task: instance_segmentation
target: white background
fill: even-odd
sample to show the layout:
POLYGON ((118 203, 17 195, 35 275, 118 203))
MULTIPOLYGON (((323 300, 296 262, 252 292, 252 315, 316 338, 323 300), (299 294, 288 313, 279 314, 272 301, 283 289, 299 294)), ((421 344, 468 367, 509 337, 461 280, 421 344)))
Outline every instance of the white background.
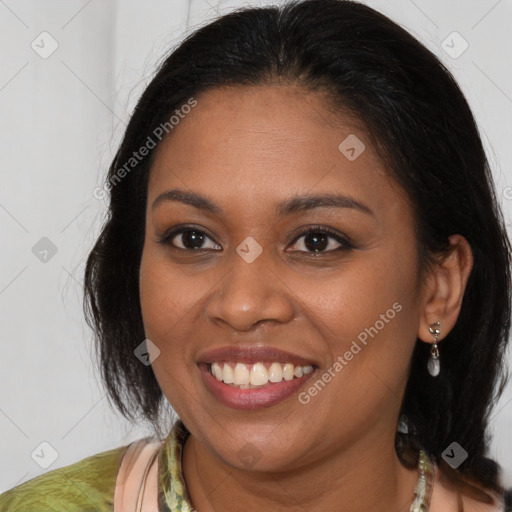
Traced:
MULTIPOLYGON (((83 319, 81 300, 85 257, 99 231, 106 204, 92 195, 106 171, 136 100, 165 52, 204 21, 250 2, 191 0, 140 1, 126 0, 51 1, 31 0, 0 0, 0 222, 1 244, 0 290, 0 492, 49 471, 147 435, 148 431, 136 426, 132 428, 110 409, 93 363, 91 335, 83 319), (45 440, 57 451, 57 458, 46 470, 39 466, 30 455, 45 440), (40 45, 43 30, 58 42, 58 49, 45 60, 30 47, 33 40, 40 45), (32 248, 42 237, 49 237, 58 252, 44 264, 32 253, 32 248)), ((512 74, 510 65, 512 13, 511 0, 389 0, 385 1, 366 1, 407 28, 446 63, 457 78, 477 118, 495 177, 509 227, 512 208, 512 182, 512 74), (470 47, 456 59, 447 54, 441 44, 454 31, 459 32, 470 47)), ((512 388, 510 384, 492 416, 492 456, 505 468, 507 485, 512 485, 512 388)), ((461 40, 451 44, 460 49, 461 40)))

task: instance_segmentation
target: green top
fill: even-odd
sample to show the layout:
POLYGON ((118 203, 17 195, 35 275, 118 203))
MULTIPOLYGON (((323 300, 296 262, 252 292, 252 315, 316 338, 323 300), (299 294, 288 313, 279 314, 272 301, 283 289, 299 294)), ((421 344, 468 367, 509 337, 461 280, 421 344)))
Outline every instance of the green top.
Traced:
POLYGON ((0 512, 112 512, 116 479, 122 457, 129 445, 91 456, 71 465, 56 469, 34 478, 15 487, 0 495, 0 512))
POLYGON ((158 476, 158 512, 194 512, 183 475, 182 466, 182 450, 189 432, 180 418, 175 424, 166 440, 159 457, 158 476))
MULTIPOLYGON (((56 469, 34 478, 15 487, 0 495, 0 512, 113 512, 115 485, 122 458, 130 444, 91 456, 71 465, 56 469)), ((177 420, 159 452, 158 467, 159 490, 158 495, 158 506, 160 512, 189 512, 193 510, 186 488, 181 468, 182 448, 189 433, 182 421, 177 420)))
MULTIPOLYGON (((122 458, 130 445, 126 445, 115 449, 97 454, 65 467, 54 470, 19 485, 0 495, 0 512, 113 512, 116 481, 122 458)), ((190 432, 179 418, 158 450, 158 512, 193 512, 182 470, 182 455, 184 443, 190 432)), ((411 506, 410 511, 423 511, 428 509, 433 473, 433 462, 422 449, 419 460, 420 475, 415 490, 416 498, 411 506)))

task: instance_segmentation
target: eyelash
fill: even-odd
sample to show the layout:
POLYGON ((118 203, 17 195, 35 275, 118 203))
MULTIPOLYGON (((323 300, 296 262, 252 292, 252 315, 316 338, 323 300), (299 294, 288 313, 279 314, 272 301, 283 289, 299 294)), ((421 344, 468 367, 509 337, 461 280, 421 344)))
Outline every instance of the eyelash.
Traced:
MULTIPOLYGON (((322 234, 335 239, 341 246, 331 250, 315 252, 313 251, 298 251, 298 252, 316 256, 323 254, 331 254, 340 251, 348 251, 355 248, 355 247, 350 239, 327 227, 316 225, 299 229, 292 242, 293 246, 302 237, 309 234, 322 234)), ((218 251, 215 249, 186 249, 174 246, 171 241, 178 235, 191 231, 197 232, 203 234, 219 246, 203 229, 193 225, 187 225, 174 230, 169 233, 167 232, 156 242, 162 245, 168 245, 172 248, 180 251, 197 252, 201 252, 218 251)))

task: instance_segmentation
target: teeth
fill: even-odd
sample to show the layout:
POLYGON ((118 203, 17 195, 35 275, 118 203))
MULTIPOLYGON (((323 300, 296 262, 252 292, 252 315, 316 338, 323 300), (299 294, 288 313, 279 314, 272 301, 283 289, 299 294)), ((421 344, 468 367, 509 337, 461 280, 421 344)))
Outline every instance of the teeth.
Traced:
POLYGON ((222 381, 227 384, 244 389, 249 389, 255 387, 261 387, 271 383, 277 383, 283 380, 289 381, 295 378, 299 378, 313 371, 313 366, 309 365, 305 366, 295 366, 290 363, 282 364, 278 362, 271 363, 268 370, 263 362, 259 362, 252 365, 248 365, 241 363, 227 362, 221 363, 215 362, 211 364, 211 372, 217 380, 222 381))
POLYGON ((308 374, 312 372, 313 370, 313 366, 309 365, 302 367, 303 371, 304 374, 308 374))
MULTIPOLYGON (((239 385, 246 385, 250 383, 249 381, 250 377, 250 373, 246 365, 241 363, 237 363, 234 370, 234 384, 239 385)), ((217 380, 223 380, 218 378, 219 376, 217 376, 217 380)), ((221 377, 223 378, 223 372, 221 377)))
POLYGON ((226 383, 234 383, 234 372, 232 368, 228 365, 224 365, 224 368, 219 372, 220 378, 219 380, 223 380, 226 383))
POLYGON ((285 380, 292 380, 294 376, 294 365, 289 363, 288 363, 284 365, 283 370, 283 376, 285 380))
POLYGON ((268 373, 269 379, 269 381, 275 383, 280 382, 283 378, 283 373, 281 364, 275 362, 270 365, 268 373))
POLYGON ((222 380, 223 376, 223 371, 219 364, 216 362, 214 362, 211 366, 211 371, 214 376, 219 380, 222 380))
POLYGON ((268 373, 266 368, 260 363, 255 363, 250 371, 250 375, 249 382, 252 385, 264 385, 268 383, 268 373))

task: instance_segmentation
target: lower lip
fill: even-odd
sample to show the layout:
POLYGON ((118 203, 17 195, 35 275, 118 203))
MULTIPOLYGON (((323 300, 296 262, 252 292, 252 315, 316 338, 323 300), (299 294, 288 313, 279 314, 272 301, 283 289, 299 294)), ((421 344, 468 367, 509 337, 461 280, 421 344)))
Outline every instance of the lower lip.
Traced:
POLYGON ((272 406, 284 400, 293 395, 303 386, 305 382, 315 374, 316 370, 299 378, 295 378, 288 381, 284 380, 278 383, 272 383, 262 388, 242 389, 232 387, 215 378, 210 372, 207 364, 199 364, 203 380, 208 389, 221 403, 232 408, 239 409, 255 409, 272 406))

